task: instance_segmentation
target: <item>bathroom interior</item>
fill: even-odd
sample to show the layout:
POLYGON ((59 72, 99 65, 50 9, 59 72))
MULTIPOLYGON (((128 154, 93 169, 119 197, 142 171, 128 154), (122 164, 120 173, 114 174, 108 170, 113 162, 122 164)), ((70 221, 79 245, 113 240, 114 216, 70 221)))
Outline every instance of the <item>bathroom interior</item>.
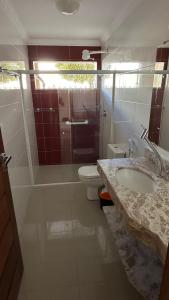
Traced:
POLYGON ((0 300, 102 300, 169 300, 169 137, 168 132, 169 118, 169 0, 154 1, 136 0, 37 0, 37 1, 3 0, 0 4, 0 300))

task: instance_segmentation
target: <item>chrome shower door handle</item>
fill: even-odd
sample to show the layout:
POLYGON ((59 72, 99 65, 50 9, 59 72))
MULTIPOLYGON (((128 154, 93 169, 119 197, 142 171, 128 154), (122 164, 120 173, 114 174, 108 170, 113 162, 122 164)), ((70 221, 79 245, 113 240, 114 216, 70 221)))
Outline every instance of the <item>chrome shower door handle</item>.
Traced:
POLYGON ((85 121, 66 121, 65 124, 68 125, 88 125, 88 120, 83 120, 85 121))

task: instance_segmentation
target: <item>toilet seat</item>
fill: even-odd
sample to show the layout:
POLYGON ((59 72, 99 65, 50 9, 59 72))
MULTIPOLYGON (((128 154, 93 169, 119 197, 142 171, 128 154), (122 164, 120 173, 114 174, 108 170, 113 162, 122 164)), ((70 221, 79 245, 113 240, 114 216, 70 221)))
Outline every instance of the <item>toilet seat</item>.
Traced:
POLYGON ((97 170, 97 166, 95 165, 91 165, 93 166, 86 166, 79 168, 78 172, 79 176, 79 177, 89 179, 95 179, 100 178, 100 176, 97 170))

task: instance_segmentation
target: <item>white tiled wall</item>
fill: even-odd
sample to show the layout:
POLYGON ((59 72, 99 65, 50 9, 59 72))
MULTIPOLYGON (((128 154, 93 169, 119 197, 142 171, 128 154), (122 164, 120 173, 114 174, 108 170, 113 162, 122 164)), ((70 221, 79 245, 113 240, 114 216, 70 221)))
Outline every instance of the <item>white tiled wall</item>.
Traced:
MULTIPOLYGON (((35 127, 35 121, 34 117, 32 96, 31 92, 30 79, 28 74, 26 79, 27 83, 27 89, 24 89, 24 109, 26 118, 26 122, 28 130, 29 141, 30 145, 30 150, 31 162, 33 169, 32 168, 33 175, 33 179, 35 180, 37 173, 39 165, 38 160, 37 143, 35 127)), ((29 69, 28 65, 27 68, 28 69, 29 69)))
MULTIPOLYGON (((12 156, 12 160, 9 164, 9 174, 15 210, 19 233, 21 230, 24 218, 32 185, 29 166, 25 131, 23 119, 23 114, 20 90, 4 90, 0 89, 0 122, 5 150, 6 153, 12 156)), ((36 174, 36 170, 38 166, 37 147, 36 142, 35 129, 32 100, 29 80, 27 83, 27 88, 24 93, 25 95, 25 114, 28 126, 29 138, 30 142, 34 174, 36 174)), ((24 46, 8 46, 0 45, 0 61, 24 61, 27 68, 27 48, 24 46)))
MULTIPOLYGON (((125 87, 121 88, 116 85, 115 96, 114 111, 108 111, 108 118, 104 119, 104 122, 107 122, 106 127, 112 128, 110 129, 107 138, 104 142, 104 155, 106 155, 106 147, 107 143, 127 143, 129 138, 133 137, 135 139, 137 146, 137 151, 136 155, 142 155, 144 151, 144 144, 139 137, 142 129, 141 124, 148 128, 149 126, 149 121, 151 105, 152 90, 153 84, 153 76, 143 75, 139 79, 139 85, 136 87, 125 87)), ((103 59, 103 69, 111 69, 111 64, 117 62, 117 63, 128 62, 137 62, 143 67, 147 66, 147 69, 151 69, 154 67, 155 57, 156 50, 151 48, 146 48, 138 49, 138 51, 134 48, 123 48, 119 50, 119 54, 116 50, 111 54, 103 59)), ((110 104, 112 92, 112 87, 109 88, 105 87, 104 80, 103 78, 102 91, 102 100, 105 106, 109 103, 110 104)), ((120 80, 122 82, 122 75, 120 80)), ((108 133, 102 133, 105 135, 108 133)))

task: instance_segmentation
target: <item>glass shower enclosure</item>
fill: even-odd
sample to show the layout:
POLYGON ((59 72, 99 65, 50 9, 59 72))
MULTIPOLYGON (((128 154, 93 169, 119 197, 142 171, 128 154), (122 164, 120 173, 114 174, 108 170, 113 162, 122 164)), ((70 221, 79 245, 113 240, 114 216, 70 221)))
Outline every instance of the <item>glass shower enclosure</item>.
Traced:
MULTIPOLYGON (((79 74, 75 75, 63 74, 40 74, 31 76, 31 84, 37 141, 39 165, 39 170, 35 181, 37 184, 61 182, 70 182, 79 181, 78 176, 78 168, 83 165, 88 164, 95 164, 99 156, 99 139, 100 117, 100 80, 97 75, 89 74, 83 75, 79 74)), ((50 62, 34 61, 33 65, 35 71, 47 70, 47 71, 79 69, 86 70, 96 70, 98 64, 94 62, 50 62)))
MULTIPOLYGON (((96 164, 98 157, 102 157, 106 158, 106 145, 111 142, 116 143, 128 143, 128 140, 131 136, 131 131, 138 149, 141 149, 139 137, 140 136, 141 124, 147 128, 151 128, 151 123, 161 119, 153 117, 154 110, 158 105, 158 111, 161 113, 163 105, 161 95, 165 87, 165 78, 169 71, 159 70, 97 70, 95 62, 86 63, 80 62, 56 62, 42 62, 34 61, 34 70, 21 70, 14 73, 11 71, 3 71, 3 76, 6 72, 20 80, 12 80, 12 87, 15 83, 17 89, 21 89, 23 106, 23 116, 30 172, 32 175, 32 184, 50 184, 79 181, 78 174, 78 168, 83 165, 88 164, 96 164), (38 160, 36 165, 34 154, 38 152, 38 160), (36 136, 32 137, 35 133, 32 124, 35 124, 36 132, 36 136), (27 77, 27 84, 25 87, 25 77, 27 77), (111 130, 107 134, 107 128, 111 130), (104 115, 105 108, 106 119, 104 115), (34 148, 37 143, 37 149, 34 148)), ((155 132, 150 131, 151 138, 158 136, 152 135, 158 131, 159 124, 153 123, 152 129, 155 132)), ((7 79, 3 84, 2 89, 8 88, 9 83, 7 79)))

